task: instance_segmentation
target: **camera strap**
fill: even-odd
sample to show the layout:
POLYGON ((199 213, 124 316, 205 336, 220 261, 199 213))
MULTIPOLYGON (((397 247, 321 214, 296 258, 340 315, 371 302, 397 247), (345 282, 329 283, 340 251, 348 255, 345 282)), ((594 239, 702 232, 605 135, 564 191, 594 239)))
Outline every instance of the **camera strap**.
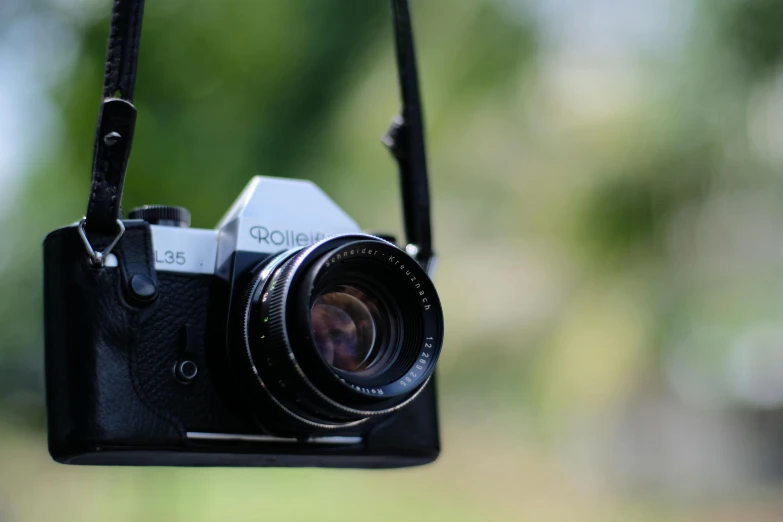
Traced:
POLYGON ((123 186, 135 128, 136 110, 132 103, 139 49, 144 0, 114 0, 104 77, 103 97, 99 113, 94 148, 91 189, 86 216, 83 226, 87 233, 121 235, 120 209, 123 186))
MULTIPOLYGON (((81 225, 84 242, 89 248, 88 234, 114 235, 116 244, 123 232, 120 207, 125 177, 132 144, 136 118, 136 108, 132 104, 138 60, 144 0, 114 0, 104 77, 103 98, 99 113, 94 148, 91 189, 86 216, 81 225)), ((401 114, 395 118, 383 141, 388 146, 398 163, 408 252, 427 268, 432 258, 430 211, 430 204, 421 106, 411 21, 407 0, 391 0, 394 26, 397 65, 402 101, 401 114)), ((91 252, 94 263, 100 264, 109 250, 99 253, 91 252)))
POLYGON ((430 200, 422 111, 411 19, 407 0, 391 0, 394 28, 398 76, 401 91, 402 107, 401 114, 394 119, 383 141, 389 148, 398 163, 403 209, 404 228, 408 245, 405 249, 430 273, 434 256, 432 248, 430 200))

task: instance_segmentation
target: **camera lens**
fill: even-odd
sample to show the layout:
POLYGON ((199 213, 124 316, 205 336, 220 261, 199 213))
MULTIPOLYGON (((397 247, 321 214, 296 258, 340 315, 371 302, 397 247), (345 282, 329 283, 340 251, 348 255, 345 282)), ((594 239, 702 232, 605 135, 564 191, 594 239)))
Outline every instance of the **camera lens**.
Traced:
POLYGON ((301 433, 317 429, 338 428, 360 423, 372 416, 387 413, 405 406, 424 388, 433 370, 442 346, 443 316, 436 290, 426 273, 410 256, 390 243, 371 236, 348 235, 330 238, 303 250, 281 254, 258 268, 242 305, 245 360, 249 360, 252 372, 247 373, 267 408, 270 402, 283 414, 289 432, 301 433))

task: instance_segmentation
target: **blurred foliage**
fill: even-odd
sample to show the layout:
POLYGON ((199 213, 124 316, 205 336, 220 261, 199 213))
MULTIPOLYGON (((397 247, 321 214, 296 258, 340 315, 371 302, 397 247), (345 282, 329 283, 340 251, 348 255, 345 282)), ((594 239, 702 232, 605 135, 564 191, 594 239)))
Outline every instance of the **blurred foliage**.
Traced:
POLYGON ((726 36, 730 46, 734 48, 738 57, 745 66, 745 71, 752 75, 769 74, 774 72, 779 66, 783 58, 783 38, 779 29, 783 20, 783 5, 773 0, 755 0, 746 2, 723 2, 725 11, 722 15, 720 30, 722 35, 726 36))
MULTIPOLYGON (((51 230, 80 218, 86 202, 108 22, 109 3, 95 0, 0 1, 0 120, 30 146, 1 217, 5 238, 0 254, 0 497, 0 520, 353 519, 594 521, 629 520, 779 520, 782 455, 779 446, 783 392, 777 378, 783 370, 783 255, 778 230, 783 217, 783 31, 782 3, 768 0, 660 0, 656 2, 476 0, 412 0, 432 172, 439 290, 446 309, 447 341, 439 369, 445 454, 438 463, 425 469, 381 473, 311 470, 195 470, 75 469, 53 465, 44 453, 40 241, 51 230), (2 113, 4 92, 27 110, 21 119, 2 113), (42 91, 34 104, 22 95, 42 91)), ((313 179, 368 230, 401 234, 395 166, 379 141, 399 106, 388 3, 363 0, 190 1, 147 2, 136 98, 139 116, 123 208, 159 203, 187 206, 197 227, 212 227, 253 174, 313 179)))

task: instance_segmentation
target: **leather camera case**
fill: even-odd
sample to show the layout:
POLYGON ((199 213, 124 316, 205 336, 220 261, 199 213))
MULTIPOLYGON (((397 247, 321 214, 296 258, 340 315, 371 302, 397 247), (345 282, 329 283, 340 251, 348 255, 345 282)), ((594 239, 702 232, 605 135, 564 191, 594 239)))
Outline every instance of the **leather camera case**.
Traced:
MULTIPOLYGON (((124 220, 125 232, 113 251, 118 266, 94 267, 86 253, 77 224, 50 232, 44 243, 45 352, 49 450, 55 461, 73 464, 227 466, 298 466, 386 468, 425 464, 438 458, 439 444, 434 378, 411 405, 395 413, 331 434, 361 439, 350 444, 274 438, 263 427, 263 412, 256 419, 247 414, 242 397, 231 388, 225 353, 225 310, 220 310, 214 276, 167 273, 156 273, 150 226, 141 220, 124 220), (175 367, 184 357, 197 363, 198 375, 186 384, 176 378, 175 367), (153 298, 139 299, 133 288, 134 277, 142 276, 158 288, 153 298), (218 434, 211 440, 191 437, 193 433, 218 434)), ((113 237, 96 235, 90 238, 95 249, 107 246, 113 237)))

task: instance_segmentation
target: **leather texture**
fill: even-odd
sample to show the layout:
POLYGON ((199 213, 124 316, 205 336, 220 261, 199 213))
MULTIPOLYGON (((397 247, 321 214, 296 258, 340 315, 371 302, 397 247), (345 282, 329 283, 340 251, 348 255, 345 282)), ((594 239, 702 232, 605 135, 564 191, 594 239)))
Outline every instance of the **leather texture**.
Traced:
POLYGON ((152 303, 135 299, 134 293, 131 289, 131 281, 134 276, 141 275, 146 277, 156 286, 160 286, 154 264, 154 252, 151 239, 146 236, 149 226, 144 220, 124 220, 126 231, 123 238, 119 244, 119 255, 121 260, 118 264, 121 273, 125 295, 128 302, 133 305, 140 305, 139 310, 146 310, 148 315, 159 308, 159 303, 155 306, 146 306, 152 303))
POLYGON ((144 5, 144 0, 114 0, 104 77, 103 100, 99 114, 94 147, 91 188, 86 217, 88 233, 110 233, 116 229, 116 220, 121 217, 120 208, 124 181, 132 145, 136 116, 136 110, 132 103, 134 92, 144 5))
POLYGON ((140 43, 140 39, 144 5, 144 0, 114 0, 108 45, 104 81, 103 98, 112 98, 118 93, 121 98, 132 102, 133 98, 140 43))
POLYGON ((391 0, 394 27, 397 68, 402 100, 401 114, 394 119, 384 140, 398 163, 401 192, 403 203, 403 216, 407 242, 416 245, 418 249, 416 260, 426 269, 434 254, 432 250, 431 217, 430 201, 422 107, 419 88, 412 24, 407 0, 391 0))
MULTIPOLYGON (((44 242, 44 269, 47 402, 50 452, 56 458, 109 444, 124 444, 143 445, 152 440, 169 444, 180 444, 186 430, 181 423, 166 412, 156 408, 142 388, 138 376, 137 349, 143 316, 154 313, 155 302, 142 307, 132 306, 124 299, 121 270, 114 268, 93 268, 87 256, 75 225, 51 232, 44 242)), ((125 234, 115 250, 119 262, 142 249, 150 252, 151 236, 148 224, 141 222, 129 222, 125 234)), ((111 236, 94 236, 94 246, 101 248, 111 241, 111 236)))
POLYGON ((190 431, 209 431, 259 433, 260 429, 241 417, 236 411, 245 405, 231 392, 231 376, 225 374, 225 368, 217 361, 225 354, 224 343, 219 342, 220 334, 209 329, 219 330, 225 315, 216 310, 213 329, 209 315, 212 277, 170 273, 162 273, 159 278, 160 288, 156 312, 144 325, 139 338, 139 379, 143 389, 149 394, 156 407, 174 413, 190 431), (191 383, 183 384, 174 377, 174 366, 185 359, 195 362, 198 367, 198 375, 191 383))
POLYGON ((99 233, 109 234, 117 232, 117 219, 121 217, 120 208, 124 181, 131 150, 136 118, 136 109, 130 102, 119 99, 107 99, 102 103, 96 134, 94 150, 91 189, 86 216, 86 229, 89 234, 99 233))

